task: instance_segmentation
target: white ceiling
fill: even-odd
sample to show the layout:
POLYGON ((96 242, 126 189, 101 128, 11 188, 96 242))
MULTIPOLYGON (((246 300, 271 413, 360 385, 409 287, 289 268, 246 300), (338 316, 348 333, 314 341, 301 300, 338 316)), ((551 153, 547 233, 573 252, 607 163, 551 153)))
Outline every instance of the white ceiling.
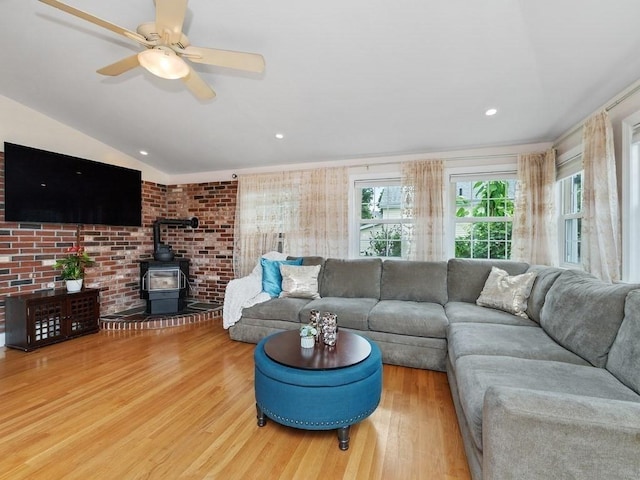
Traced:
MULTIPOLYGON (((192 45, 262 53, 267 63, 265 74, 246 74, 200 64, 191 64, 218 94, 214 101, 198 102, 179 80, 162 80, 139 68, 115 78, 100 76, 95 70, 141 50, 138 44, 34 0, 0 0, 0 93, 89 135, 168 174, 176 174, 388 155, 429 152, 552 141, 640 77, 640 0, 327 0, 310 2, 298 0, 190 0, 184 30, 192 45), (500 109, 495 117, 486 117, 483 112, 491 106, 500 109), (140 149, 150 150, 148 158, 138 155, 140 149), (282 141, 274 138, 278 131, 286 135, 282 141)), ((155 18, 153 0, 65 0, 68 4, 131 30, 155 18)))

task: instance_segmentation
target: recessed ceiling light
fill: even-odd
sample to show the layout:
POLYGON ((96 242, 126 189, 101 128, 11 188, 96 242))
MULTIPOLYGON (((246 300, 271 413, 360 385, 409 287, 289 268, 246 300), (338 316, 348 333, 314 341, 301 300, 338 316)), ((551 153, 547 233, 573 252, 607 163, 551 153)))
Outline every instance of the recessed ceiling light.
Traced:
POLYGON ((146 156, 148 155, 148 151, 144 150, 140 150, 139 152, 141 155, 146 156))
POLYGON ((497 109, 493 108, 489 108, 491 109, 486 110, 485 115, 488 116, 492 116, 496 114, 497 113, 497 109))
POLYGON ((276 133, 275 136, 275 138, 280 140, 284 138, 284 134, 280 133, 276 133))

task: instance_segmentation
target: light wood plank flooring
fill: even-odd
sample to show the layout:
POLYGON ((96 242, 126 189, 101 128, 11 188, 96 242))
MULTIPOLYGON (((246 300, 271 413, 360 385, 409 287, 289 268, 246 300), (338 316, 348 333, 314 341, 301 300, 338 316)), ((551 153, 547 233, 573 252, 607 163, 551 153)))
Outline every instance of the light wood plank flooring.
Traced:
POLYGON ((0 479, 305 479, 469 479, 469 474, 445 374, 435 372, 385 365, 382 402, 373 415, 351 429, 350 449, 344 453, 338 449, 336 431, 305 431, 288 428, 269 421, 263 429, 256 426, 253 385, 253 345, 230 341, 219 319, 196 325, 152 331, 103 332, 26 353, 4 348, 0 353, 0 479))

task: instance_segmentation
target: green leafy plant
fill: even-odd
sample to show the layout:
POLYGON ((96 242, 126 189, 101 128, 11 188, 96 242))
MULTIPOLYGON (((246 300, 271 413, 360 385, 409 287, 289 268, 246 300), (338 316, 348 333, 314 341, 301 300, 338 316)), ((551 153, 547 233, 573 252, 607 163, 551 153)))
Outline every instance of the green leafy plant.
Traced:
POLYGON ((392 257, 401 257, 401 226, 385 226, 383 225, 378 232, 370 232, 369 249, 365 250, 365 255, 369 256, 373 255, 377 256, 392 257))
POLYGON ((312 337, 316 335, 318 330, 314 327, 310 325, 304 325, 300 327, 300 336, 303 337, 312 337))
POLYGON ((54 265, 54 269, 61 269, 61 273, 60 278, 64 280, 76 280, 84 278, 85 268, 94 264, 94 262, 87 254, 82 247, 73 246, 66 251, 67 256, 62 259, 58 259, 54 265))
POLYGON ((509 182, 504 180, 496 180, 492 181, 478 181, 473 184, 474 197, 480 200, 473 207, 467 198, 458 195, 456 203, 456 216, 460 218, 467 217, 504 217, 506 221, 491 221, 463 224, 458 224, 458 230, 455 241, 455 257, 460 258, 493 258, 504 259, 510 257, 510 244, 512 232, 511 218, 514 212, 514 203, 509 196, 509 182))

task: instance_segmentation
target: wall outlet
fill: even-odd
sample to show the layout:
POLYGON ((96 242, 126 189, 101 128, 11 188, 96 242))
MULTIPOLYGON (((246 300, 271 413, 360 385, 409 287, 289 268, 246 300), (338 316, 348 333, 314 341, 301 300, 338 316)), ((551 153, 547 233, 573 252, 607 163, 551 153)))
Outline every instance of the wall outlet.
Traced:
POLYGON ((52 289, 56 288, 55 287, 55 283, 54 282, 51 282, 47 283, 47 288, 52 289))

